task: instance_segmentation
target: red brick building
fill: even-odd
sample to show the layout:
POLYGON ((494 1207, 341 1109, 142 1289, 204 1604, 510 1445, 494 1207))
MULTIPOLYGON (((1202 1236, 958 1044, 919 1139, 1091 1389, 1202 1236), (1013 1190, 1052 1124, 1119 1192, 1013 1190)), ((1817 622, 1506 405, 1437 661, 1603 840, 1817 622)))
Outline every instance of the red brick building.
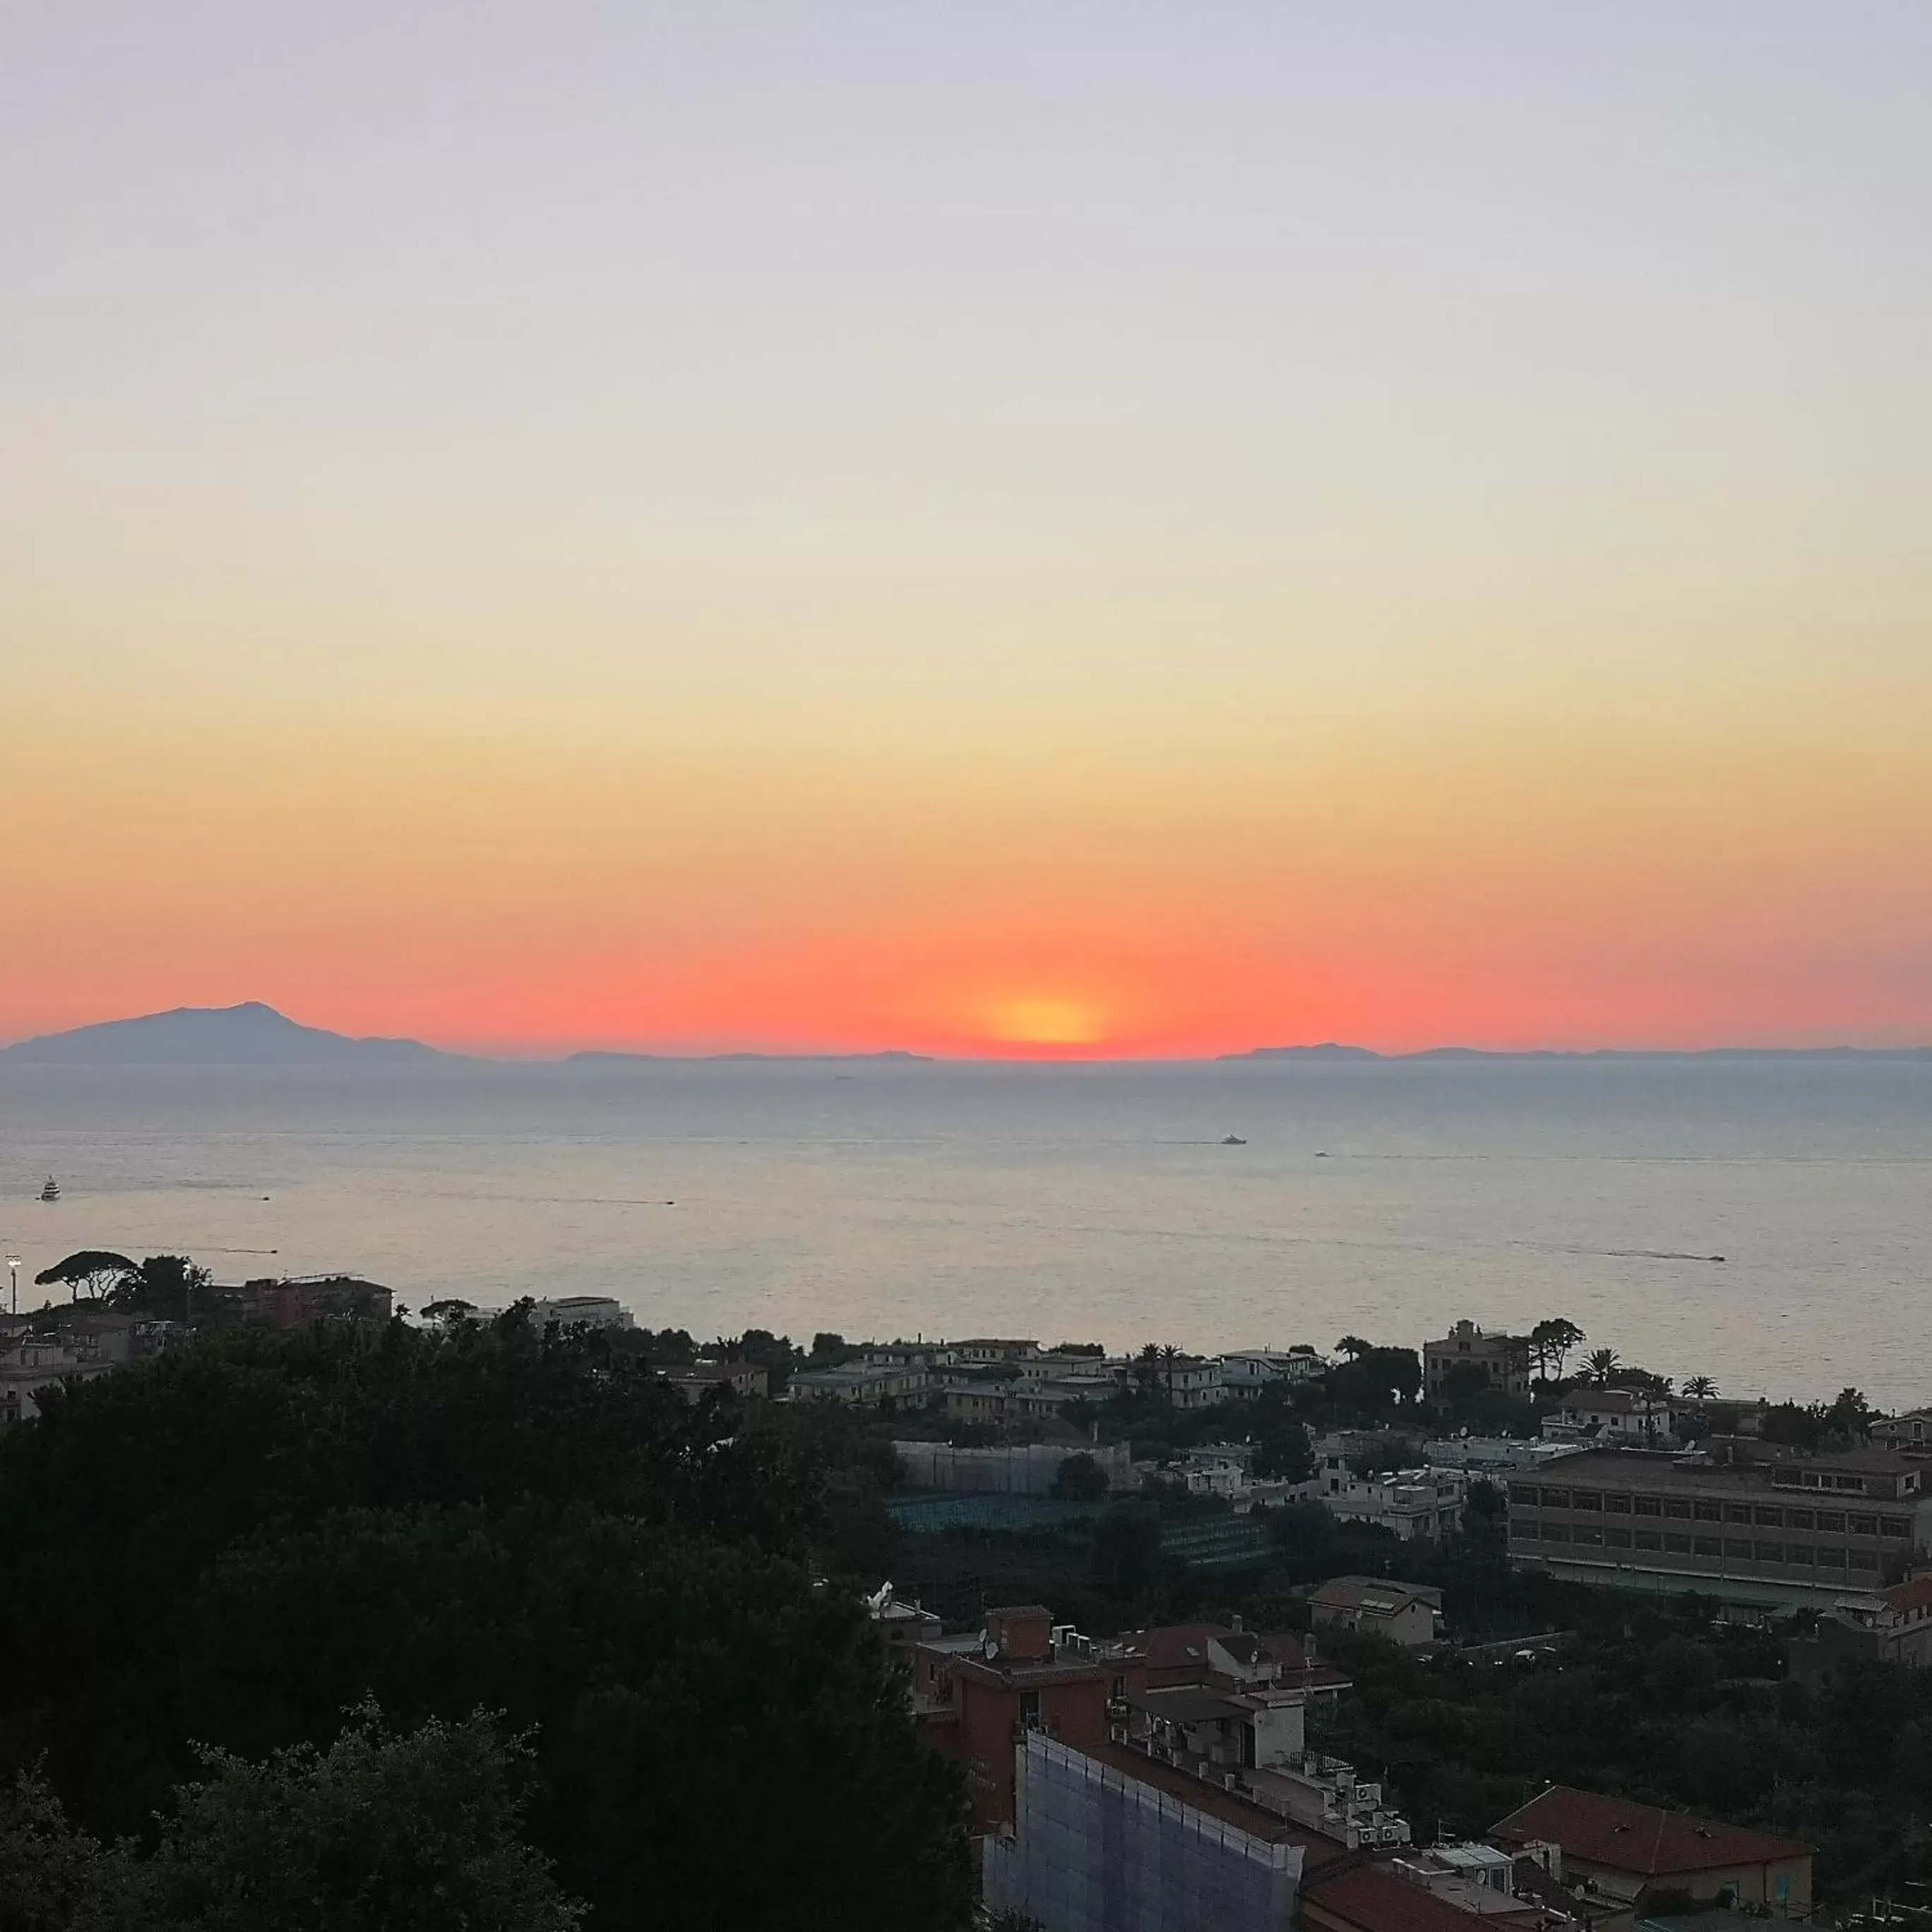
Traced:
POLYGON ((1069 1629, 1056 1633, 1048 1610, 1036 1604, 988 1610, 982 1633, 924 1640, 914 1646, 913 1691, 915 1711, 931 1742, 966 1765, 972 1796, 973 1829, 976 1834, 1011 1827, 1014 1814, 1015 1745, 1026 1730, 1035 1727, 1081 1750, 1098 1751, 1108 1744, 1109 1699, 1125 1696, 1122 1674, 1069 1629))

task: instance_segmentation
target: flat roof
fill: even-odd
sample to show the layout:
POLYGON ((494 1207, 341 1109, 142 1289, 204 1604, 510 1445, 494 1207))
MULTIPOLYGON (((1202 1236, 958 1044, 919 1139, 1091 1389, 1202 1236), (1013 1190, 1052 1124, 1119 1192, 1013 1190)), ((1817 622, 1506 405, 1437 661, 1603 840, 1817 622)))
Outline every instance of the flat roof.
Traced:
POLYGON ((1894 1476, 1924 1468, 1923 1462, 1896 1451, 1880 1451, 1724 1464, 1687 1462, 1676 1453, 1599 1447, 1562 1460, 1559 1469, 1564 1480, 1556 1486, 1609 1479, 1639 1483, 1681 1481, 1763 1487, 1775 1472, 1804 1470, 1894 1476))
POLYGON ((1345 1844, 1303 1827, 1256 1802, 1132 1749, 1111 1744, 1066 1747, 1268 1844, 1296 1845, 1304 1850, 1304 1871, 1312 1871, 1350 1855, 1345 1844))

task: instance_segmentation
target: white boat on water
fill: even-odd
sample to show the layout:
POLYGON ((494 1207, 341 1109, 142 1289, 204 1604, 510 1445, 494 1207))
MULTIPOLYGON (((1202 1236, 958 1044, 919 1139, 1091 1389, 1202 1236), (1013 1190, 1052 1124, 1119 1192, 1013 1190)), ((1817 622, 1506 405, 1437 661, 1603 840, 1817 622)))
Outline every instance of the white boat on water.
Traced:
POLYGON ((51 1175, 46 1180, 38 1197, 43 1202, 57 1202, 61 1198, 61 1190, 58 1183, 51 1175))

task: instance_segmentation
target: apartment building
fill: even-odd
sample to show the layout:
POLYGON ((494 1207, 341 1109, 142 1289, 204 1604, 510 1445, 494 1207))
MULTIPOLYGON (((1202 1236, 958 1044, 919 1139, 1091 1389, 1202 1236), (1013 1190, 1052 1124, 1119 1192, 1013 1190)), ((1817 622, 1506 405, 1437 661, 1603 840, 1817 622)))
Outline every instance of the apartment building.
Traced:
POLYGON ((983 1891, 990 1911, 1023 1912, 1051 1932, 1279 1932, 1294 1924, 1304 1879, 1348 1857, 1345 1847, 1269 1810, 1227 1785, 1111 1742, 1082 1748, 1030 1729, 1015 1746, 1016 1806, 1013 1829, 984 1842, 983 1891))
POLYGON ((1220 1359, 1184 1355, 1172 1363, 1163 1361, 1159 1370, 1158 1384, 1175 1408, 1184 1410, 1213 1406, 1223 1400, 1222 1370, 1220 1359))
POLYGON ((1339 1521, 1371 1524, 1388 1529, 1401 1540, 1439 1540, 1458 1529, 1470 1480, 1462 1470, 1424 1467, 1360 1474, 1349 1465, 1346 1442, 1326 1438, 1317 1447, 1317 1472, 1310 1482, 1300 1486, 1299 1493, 1322 1502, 1339 1521))
MULTIPOLYGON (((212 1286, 206 1292, 210 1306, 221 1309, 244 1323, 284 1330, 305 1328, 320 1321, 352 1322, 370 1326, 386 1325, 391 1318, 392 1298, 389 1288, 356 1277, 339 1275, 254 1279, 237 1286, 212 1286)), ((539 1310, 568 1306, 568 1301, 536 1304, 532 1318, 540 1328, 546 1318, 539 1310)))
POLYGON ((923 1402, 930 1382, 929 1372, 922 1366, 852 1364, 827 1370, 799 1371, 789 1377, 784 1396, 788 1401, 831 1400, 860 1406, 883 1407, 888 1403, 923 1402))
POLYGON ((1848 1596, 1871 1598, 1932 1550, 1932 1500, 1924 1491, 1924 1463, 1886 1449, 1808 1458, 1720 1461, 1632 1450, 1597 1449, 1565 1460, 1556 1468, 1508 1482, 1511 1560, 1570 1580, 1670 1592, 1696 1590, 1742 1609, 1836 1606, 1848 1596))
POLYGON ((1319 1380, 1327 1372, 1328 1362, 1310 1345, 1302 1344, 1284 1350, 1248 1349, 1224 1353, 1220 1358, 1224 1399, 1234 1400, 1256 1400, 1264 1388, 1277 1382, 1293 1388, 1319 1380))
POLYGON ((1022 1360, 1036 1356, 1041 1352, 1037 1340, 980 1337, 957 1341, 947 1345, 954 1360, 962 1365, 1013 1365, 1022 1360))
POLYGON ((1424 1390, 1429 1400, 1441 1402, 1448 1397, 1451 1370, 1469 1364, 1482 1371, 1491 1388, 1512 1395, 1527 1395, 1530 1382, 1531 1349, 1526 1338, 1486 1331, 1470 1320, 1459 1321, 1445 1338, 1426 1343, 1424 1350, 1424 1390))
POLYGON ((912 1646, 912 1688, 915 1714, 928 1742, 966 1766, 975 1835, 1011 1829, 1016 1814, 1016 1740, 1030 1730, 1082 1748, 1102 1746, 1108 1738, 1109 1699, 1125 1696, 1128 1677, 1107 1652, 1067 1626, 1054 1627, 1049 1610, 1040 1605, 1022 1605, 989 1610, 979 1632, 922 1638, 912 1646))

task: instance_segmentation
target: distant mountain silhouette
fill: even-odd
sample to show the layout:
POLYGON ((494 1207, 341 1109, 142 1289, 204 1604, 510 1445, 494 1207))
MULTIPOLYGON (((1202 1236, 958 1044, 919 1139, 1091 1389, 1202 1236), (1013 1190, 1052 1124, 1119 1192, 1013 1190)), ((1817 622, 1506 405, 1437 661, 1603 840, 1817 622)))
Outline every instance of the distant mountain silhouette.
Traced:
POLYGON ((1267 1060, 1338 1061, 1377 1060, 1386 1057, 1375 1051, 1361 1046, 1329 1042, 1310 1045, 1260 1047, 1243 1052, 1227 1054, 1218 1057, 1223 1060, 1267 1060))
POLYGON ((410 1064, 452 1058, 416 1040, 352 1037, 297 1024, 263 1003, 252 1001, 224 1009, 187 1008, 96 1024, 22 1041, 0 1050, 0 1059, 17 1063, 82 1065, 284 1065, 331 1064, 410 1064))
POLYGON ((1221 1062, 1392 1062, 1448 1060, 1615 1060, 1808 1061, 1882 1059, 1932 1060, 1932 1047, 1856 1048, 1841 1046, 1812 1048, 1720 1047, 1701 1049, 1636 1048, 1495 1050, 1456 1046, 1436 1047, 1408 1053, 1384 1054, 1360 1046, 1328 1042, 1310 1046, 1262 1047, 1219 1055, 1221 1062))

